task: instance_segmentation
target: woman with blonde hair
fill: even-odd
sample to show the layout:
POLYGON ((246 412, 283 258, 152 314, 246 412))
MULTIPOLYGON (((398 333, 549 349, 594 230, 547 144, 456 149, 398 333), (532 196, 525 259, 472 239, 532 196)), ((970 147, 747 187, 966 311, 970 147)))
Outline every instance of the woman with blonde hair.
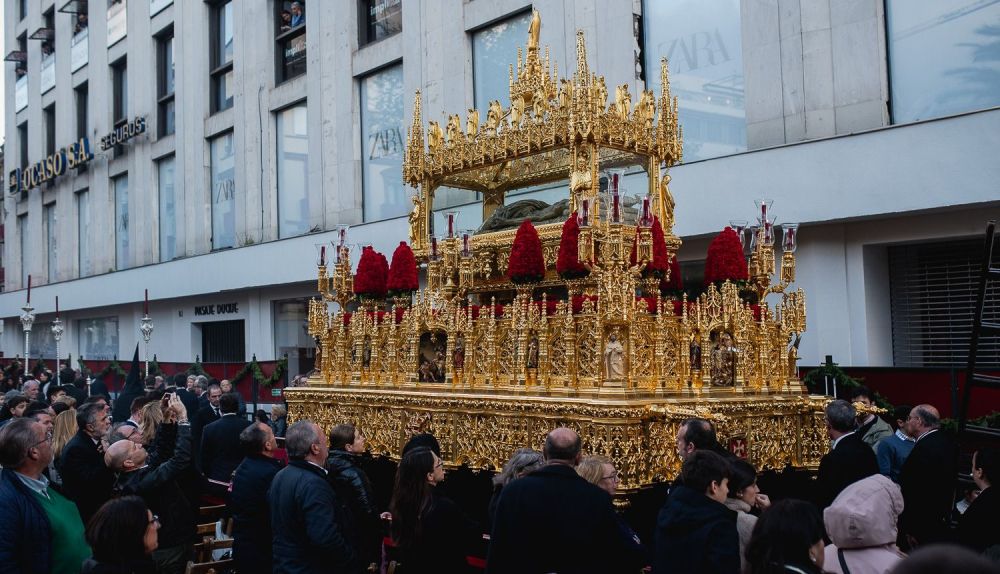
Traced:
POLYGON ((153 401, 143 406, 140 412, 138 423, 142 434, 142 443, 147 449, 154 444, 156 432, 159 425, 163 422, 164 415, 159 401, 153 401))
POLYGON ((61 477, 56 468, 63 450, 66 445, 78 432, 78 425, 76 419, 76 410, 71 408, 58 414, 53 421, 53 428, 52 449, 53 457, 49 467, 49 477, 52 482, 57 485, 61 485, 62 481, 61 477))
MULTIPOLYGON (((599 455, 590 455, 582 459, 576 468, 577 474, 592 484, 600 488, 614 498, 619 482, 619 475, 613 461, 607 457, 599 455)), ((628 561, 638 570, 650 564, 650 556, 637 535, 625 521, 620 514, 616 513, 618 521, 619 531, 624 542, 624 547, 629 549, 628 561)))

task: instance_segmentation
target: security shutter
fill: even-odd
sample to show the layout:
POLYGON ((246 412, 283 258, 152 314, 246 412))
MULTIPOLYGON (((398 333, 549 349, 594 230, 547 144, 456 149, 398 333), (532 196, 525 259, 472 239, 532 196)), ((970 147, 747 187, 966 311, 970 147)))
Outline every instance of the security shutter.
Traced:
POLYGON ((246 361, 244 320, 231 320, 227 321, 209 322, 201 323, 202 337, 202 362, 241 362, 246 361))
MULTIPOLYGON (((983 243, 981 239, 888 247, 894 366, 902 367, 965 367, 968 356, 968 348, 982 259, 983 243)), ((978 365, 985 368, 1000 368, 1000 337, 980 338, 978 365)), ((987 291, 985 321, 1000 321, 1000 288, 995 284, 987 291)))

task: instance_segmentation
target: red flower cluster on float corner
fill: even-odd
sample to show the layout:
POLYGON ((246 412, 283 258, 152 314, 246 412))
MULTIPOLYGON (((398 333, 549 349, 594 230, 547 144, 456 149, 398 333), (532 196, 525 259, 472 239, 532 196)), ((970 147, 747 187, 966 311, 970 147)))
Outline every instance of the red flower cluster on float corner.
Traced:
POLYGON ((738 236, 732 228, 726 227, 711 243, 708 249, 705 265, 704 280, 704 286, 728 280, 734 282, 748 280, 748 272, 746 260, 743 253, 743 249, 738 236))
POLYGON ((384 256, 376 251, 370 245, 363 248, 354 282, 354 293, 362 297, 371 298, 385 298, 387 291, 387 283, 388 265, 384 256))
MULTIPOLYGON (((652 251, 653 259, 647 264, 642 273, 642 277, 663 277, 670 266, 669 259, 669 254, 667 250, 663 229, 658 217, 654 216, 653 223, 651 227, 652 251)), ((630 255, 630 261, 631 265, 636 265, 637 261, 637 245, 639 232, 637 227, 630 255)))
POLYGON ((541 242, 536 230, 529 220, 525 220, 517 230, 509 259, 507 275, 512 282, 520 284, 541 281, 545 274, 545 267, 541 242))
POLYGON ((388 273, 387 288, 390 294, 405 295, 417 290, 419 286, 416 261, 412 250, 406 242, 401 241, 399 245, 394 251, 388 273))
POLYGON ((577 212, 573 211, 562 227, 561 237, 556 266, 556 271, 562 279, 573 279, 585 277, 590 273, 579 259, 579 225, 577 219, 577 212))

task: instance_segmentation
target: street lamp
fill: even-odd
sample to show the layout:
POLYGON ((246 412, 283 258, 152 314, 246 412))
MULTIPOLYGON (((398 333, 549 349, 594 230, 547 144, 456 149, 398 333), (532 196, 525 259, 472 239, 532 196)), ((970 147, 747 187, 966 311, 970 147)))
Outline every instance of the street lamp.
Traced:
POLYGON ((139 329, 144 341, 144 352, 145 374, 147 377, 149 374, 149 343, 153 330, 153 321, 149 315, 148 308, 148 289, 145 290, 144 307, 144 314, 141 320, 139 329))
POLYGON ((29 369, 30 361, 29 353, 30 345, 30 333, 35 319, 34 310, 30 303, 31 279, 31 274, 28 278, 26 305, 22 309, 23 313, 21 314, 20 319, 24 333, 24 339, 25 373, 29 369))

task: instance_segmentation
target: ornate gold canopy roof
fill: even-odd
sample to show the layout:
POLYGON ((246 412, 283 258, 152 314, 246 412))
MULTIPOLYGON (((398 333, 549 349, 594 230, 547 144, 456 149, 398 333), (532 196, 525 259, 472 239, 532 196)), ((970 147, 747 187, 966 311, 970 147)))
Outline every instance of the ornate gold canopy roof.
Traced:
POLYGON ((669 168, 682 158, 682 132, 677 119, 677 99, 670 94, 667 59, 661 59, 661 92, 658 97, 650 90, 641 91, 633 105, 628 83, 615 87, 611 104, 605 78, 589 70, 584 32, 576 32, 576 70, 570 78, 560 78, 550 62, 547 47, 541 57, 537 38, 541 23, 539 12, 534 11, 526 50, 518 49, 516 70, 510 66, 509 106, 504 108, 499 100, 491 101, 482 123, 479 110, 468 109, 464 126, 460 114, 450 114, 443 127, 438 121, 429 121, 425 133, 420 92, 415 95, 413 118, 403 161, 403 180, 423 191, 414 198, 415 207, 411 219, 411 241, 418 252, 425 247, 434 190, 441 185, 484 193, 484 218, 502 204, 505 191, 569 178, 571 204, 575 207, 579 195, 597 195, 598 169, 628 165, 641 165, 649 174, 651 195, 657 196, 660 185, 660 167, 669 168))

